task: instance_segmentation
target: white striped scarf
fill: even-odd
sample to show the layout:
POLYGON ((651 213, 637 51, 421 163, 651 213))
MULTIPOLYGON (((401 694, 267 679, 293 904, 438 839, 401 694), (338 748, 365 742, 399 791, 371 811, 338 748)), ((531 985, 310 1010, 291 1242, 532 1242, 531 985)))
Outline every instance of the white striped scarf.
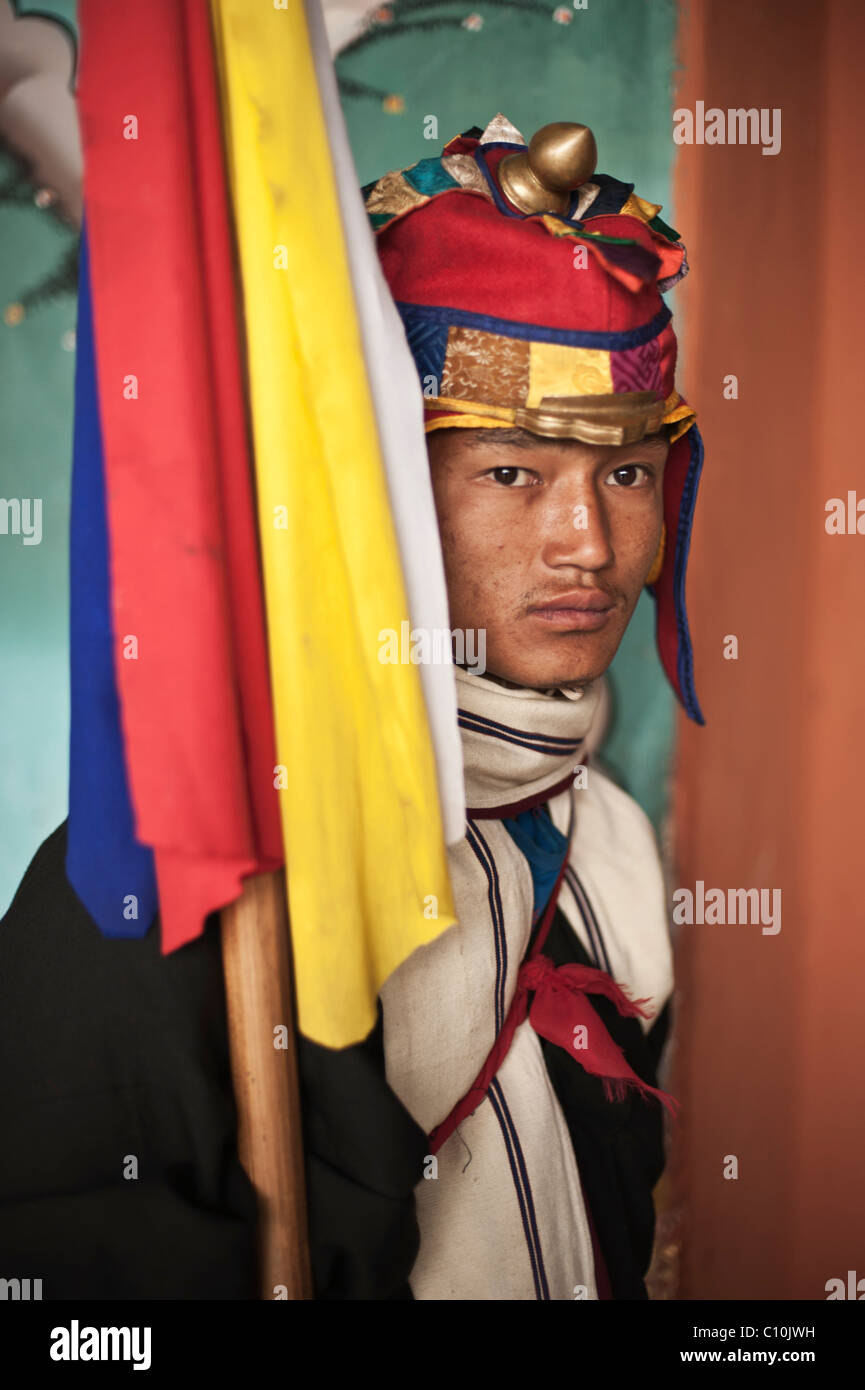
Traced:
MULTIPOLYGON (((418 1299, 565 1299, 597 1297, 591 1241, 577 1166, 568 1130, 545 1066, 538 1037, 527 1020, 521 1025, 486 1099, 445 1143, 415 1190, 422 1245, 410 1281, 418 1299)), ((431 944, 420 948, 390 977, 381 991, 387 1079, 426 1133, 440 1123, 474 1082, 508 1010, 531 931, 533 888, 529 865, 499 819, 470 818, 465 837, 448 854, 459 922, 431 944)), ((549 803, 553 822, 566 834, 572 813, 576 827, 559 904, 593 963, 659 1012, 672 990, 672 968, 663 880, 652 827, 638 805, 589 762, 586 789, 560 791, 549 803)), ((549 693, 507 688, 487 678, 457 671, 467 807, 474 811, 504 810, 556 786, 587 759, 602 692, 597 682, 582 691, 549 693)))

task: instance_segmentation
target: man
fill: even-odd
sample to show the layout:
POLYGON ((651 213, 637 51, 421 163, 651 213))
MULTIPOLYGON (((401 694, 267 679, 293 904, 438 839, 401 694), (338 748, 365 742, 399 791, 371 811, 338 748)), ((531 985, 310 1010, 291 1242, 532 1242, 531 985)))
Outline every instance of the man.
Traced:
POLYGON ((457 671, 469 832, 449 857, 459 923, 396 970, 381 990, 387 1081, 430 1137, 436 1164, 416 1189, 421 1246, 409 1280, 416 1298, 643 1298, 654 1224, 651 1192, 664 1163, 655 1067, 666 1030, 672 974, 662 875, 648 819, 586 758, 600 687, 645 583, 656 586, 661 654, 688 711, 698 720, 684 607, 684 563, 701 453, 691 411, 674 389, 675 342, 661 295, 684 271, 684 247, 630 186, 594 172, 594 140, 582 125, 545 126, 528 145, 502 115, 448 143, 441 156, 379 180, 365 190, 382 260, 424 385, 426 426, 453 628, 485 631, 487 676, 457 671), (640 1016, 612 982, 649 1006, 640 1016))
MULTIPOLYGON (((543 957, 604 970, 661 1011, 672 986, 663 886, 651 830, 639 808, 592 766, 586 752, 601 692, 597 681, 617 649, 659 545, 666 441, 657 434, 625 446, 589 445, 516 434, 454 430, 432 437, 430 449, 453 625, 486 629, 488 677, 457 672, 469 818, 468 838, 450 857, 459 925, 413 956, 387 981, 382 992, 388 1080, 415 1117, 430 1131, 473 1081, 511 1009, 521 966, 563 860, 568 860, 556 918, 543 957), (585 508, 586 526, 573 527, 578 508, 585 508)), ((651 1248, 651 1188, 664 1164, 660 1115, 639 1100, 606 1101, 601 1083, 582 1069, 596 1021, 582 1011, 564 1026, 570 1055, 523 1020, 485 1095, 476 1092, 458 1130, 438 1152, 438 1171, 417 1190, 422 1243, 411 1281, 416 1297, 524 1299, 610 1296, 639 1298, 651 1248), (586 1123, 605 1131, 602 1145, 586 1123), (601 1254, 611 1247, 609 1276, 601 1254)), ((633 1018, 622 1031, 607 1019, 639 1075, 651 1085, 666 1018, 645 1039, 633 1018)))
MULTIPOLYGON (((468 830, 449 858, 459 922, 413 955, 384 983, 377 1027, 363 1043, 339 1052, 299 1039, 310 1236, 317 1298, 546 1299, 643 1298, 654 1229, 652 1191, 663 1166, 662 1092, 655 1076, 673 981, 663 885, 653 834, 644 813, 590 762, 601 683, 645 582, 657 596, 661 658, 689 712, 698 719, 684 606, 685 559, 701 455, 692 412, 674 391, 675 343, 660 293, 683 272, 684 247, 629 186, 594 172, 590 133, 580 126, 545 127, 529 146, 501 115, 403 173, 390 174, 365 190, 379 249, 421 376, 453 628, 485 632, 487 674, 457 670, 468 830)), ((217 924, 177 953, 161 957, 155 928, 141 942, 103 939, 70 888, 63 869, 65 826, 40 848, 0 929, 0 1104, 13 1123, 0 1160, 0 1260, 7 1275, 42 1278, 45 1297, 251 1298, 255 1295, 255 1196, 237 1158, 217 924)))

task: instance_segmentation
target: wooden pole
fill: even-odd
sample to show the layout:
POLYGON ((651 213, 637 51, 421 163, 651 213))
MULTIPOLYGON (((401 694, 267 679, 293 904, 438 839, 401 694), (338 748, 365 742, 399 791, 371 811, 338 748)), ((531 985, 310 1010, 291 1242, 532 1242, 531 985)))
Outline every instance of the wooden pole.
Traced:
POLYGON ((221 934, 233 1082, 238 1111, 239 1157, 259 1196, 259 1250, 262 1299, 280 1297, 280 1285, 292 1301, 313 1298, 306 1213, 305 1184, 290 942, 283 870, 249 878, 239 899, 221 911, 221 934))

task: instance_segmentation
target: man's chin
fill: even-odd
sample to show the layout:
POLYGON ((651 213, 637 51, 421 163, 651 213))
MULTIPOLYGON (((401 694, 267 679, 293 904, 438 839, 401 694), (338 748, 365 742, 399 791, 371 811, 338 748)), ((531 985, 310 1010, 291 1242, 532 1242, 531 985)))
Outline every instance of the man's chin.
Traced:
POLYGON ((485 673, 485 677, 505 686, 517 689, 542 691, 555 690, 577 690, 586 688, 604 672, 600 671, 594 676, 576 678, 570 677, 563 678, 554 675, 547 679, 543 679, 535 677, 531 679, 515 679, 511 677, 500 676, 496 673, 488 669, 485 673))
POLYGON ((516 652, 490 650, 488 641, 486 676, 521 688, 542 690, 555 688, 578 689, 588 686, 607 670, 619 645, 618 639, 610 650, 610 643, 604 642, 602 650, 590 650, 587 643, 581 642, 581 650, 573 651, 573 641, 568 644, 570 650, 554 652, 547 647, 526 653, 525 647, 516 652))
POLYGON ((565 666, 527 665, 523 662, 516 664, 501 664, 496 668, 488 665, 485 676, 500 683, 524 689, 546 690, 551 689, 583 689, 599 678, 608 669, 609 663, 576 670, 572 665, 565 666))

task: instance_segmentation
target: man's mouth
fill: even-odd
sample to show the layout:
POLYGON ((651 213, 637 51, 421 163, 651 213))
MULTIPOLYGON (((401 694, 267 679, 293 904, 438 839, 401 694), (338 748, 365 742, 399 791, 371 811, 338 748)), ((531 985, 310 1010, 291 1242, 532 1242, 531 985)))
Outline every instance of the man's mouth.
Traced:
POLYGON ((604 627, 616 605, 608 595, 599 590, 579 590, 557 596, 541 604, 532 605, 528 611, 529 615, 545 625, 560 631, 596 631, 604 627))

